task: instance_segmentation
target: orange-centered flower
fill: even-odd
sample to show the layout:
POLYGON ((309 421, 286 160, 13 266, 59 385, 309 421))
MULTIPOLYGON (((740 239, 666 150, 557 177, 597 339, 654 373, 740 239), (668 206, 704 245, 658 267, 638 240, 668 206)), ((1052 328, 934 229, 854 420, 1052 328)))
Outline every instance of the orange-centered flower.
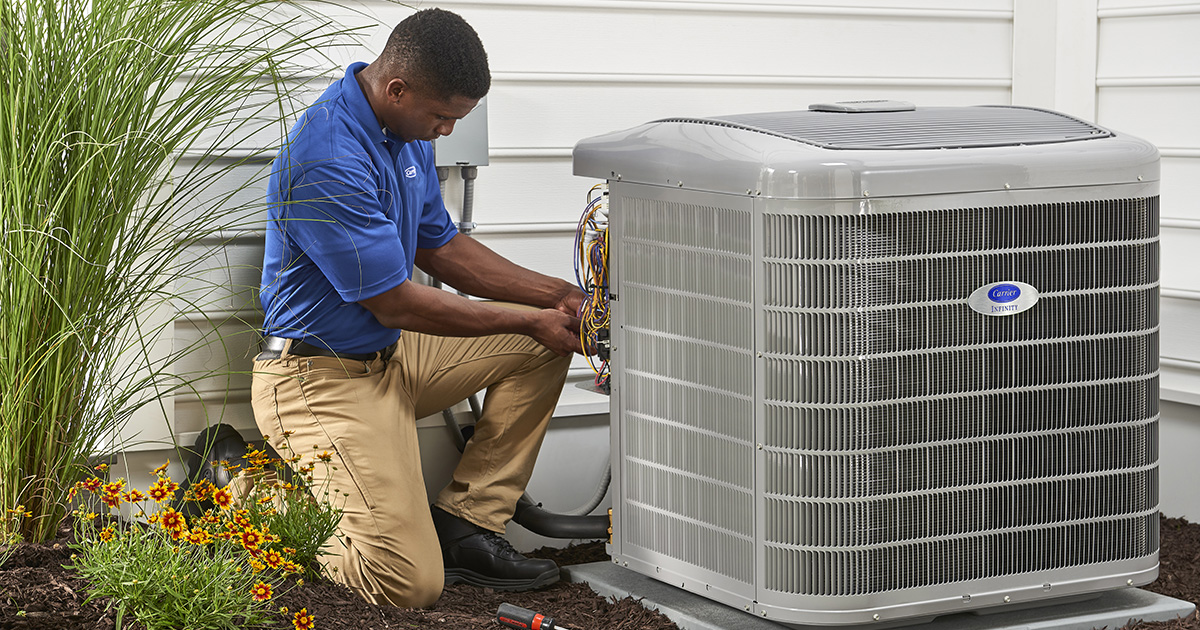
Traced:
POLYGON ((270 568, 275 569, 279 568, 281 564, 284 564, 285 558, 277 550, 267 550, 263 556, 263 560, 270 568))
POLYGON ((225 488, 221 488, 214 491, 212 495, 212 500, 216 506, 223 510, 229 509, 233 503, 233 496, 231 492, 225 488))
POLYGON ((175 494, 178 489, 178 484, 171 481, 170 477, 163 477, 150 486, 149 491, 149 496, 157 502, 161 503, 166 500, 173 499, 175 494))
POLYGON ((173 532, 185 532, 187 529, 187 523, 185 517, 180 513, 171 508, 166 508, 160 512, 159 522, 164 529, 173 532))
POLYGON ((271 585, 263 582, 258 582, 252 587, 251 592, 252 596, 255 601, 266 601, 271 599, 273 594, 271 585))
POLYGON ((265 541, 265 536, 259 531, 253 527, 249 527, 240 533, 240 540, 242 547, 249 551, 253 550, 257 550, 259 545, 265 541))
POLYGON ((315 616, 308 614, 308 613, 306 608, 302 608, 300 612, 295 613, 293 623, 295 630, 313 630, 315 627, 315 616))

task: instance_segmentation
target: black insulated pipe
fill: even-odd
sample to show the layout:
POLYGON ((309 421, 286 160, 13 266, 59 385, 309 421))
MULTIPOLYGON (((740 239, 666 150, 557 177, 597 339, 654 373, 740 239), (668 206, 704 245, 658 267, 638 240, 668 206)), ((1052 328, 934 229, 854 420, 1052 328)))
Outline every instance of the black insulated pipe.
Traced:
POLYGON ((608 514, 585 516, 558 514, 550 512, 523 496, 517 504, 513 520, 533 533, 552 538, 567 539, 607 539, 609 535, 609 518, 608 514))

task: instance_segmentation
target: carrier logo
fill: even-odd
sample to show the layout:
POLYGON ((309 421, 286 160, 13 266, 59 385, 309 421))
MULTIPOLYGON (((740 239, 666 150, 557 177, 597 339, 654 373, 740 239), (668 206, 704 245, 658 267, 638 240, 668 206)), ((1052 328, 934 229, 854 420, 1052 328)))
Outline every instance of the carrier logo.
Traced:
POLYGON ((990 289, 987 294, 990 300, 997 303, 1008 303, 1017 300, 1021 295, 1021 290, 1017 285, 1005 283, 997 285, 990 289))
POLYGON ((982 314, 992 316, 1002 316, 1013 315, 1030 309, 1036 304, 1040 296, 1036 288, 1026 283, 1013 281, 992 283, 982 286, 973 291, 968 300, 968 304, 971 309, 982 314))
POLYGON ((406 178, 415 178, 417 174, 417 170, 416 166, 409 166, 404 170, 404 174, 406 178))

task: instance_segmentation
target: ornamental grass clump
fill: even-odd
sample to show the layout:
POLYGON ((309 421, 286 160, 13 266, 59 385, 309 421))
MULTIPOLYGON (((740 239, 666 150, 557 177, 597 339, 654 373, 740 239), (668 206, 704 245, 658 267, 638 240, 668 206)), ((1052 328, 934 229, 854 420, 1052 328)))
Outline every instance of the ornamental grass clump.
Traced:
MULTIPOLYGON (((310 95, 300 87, 326 81, 338 64, 326 55, 334 47, 350 43, 347 33, 319 15, 320 0, 22 0, 0 3, 0 329, 0 509, 23 505, 28 518, 0 520, 0 542, 16 534, 33 543, 51 538, 67 509, 65 497, 90 454, 121 448, 115 437, 136 410, 170 406, 168 397, 211 374, 182 374, 177 360, 192 349, 171 347, 175 321, 182 313, 239 312, 211 265, 224 240, 257 225, 248 218, 260 213, 273 147, 310 95)), ((214 349, 223 341, 210 336, 201 341, 214 349)))
MULTIPOLYGON (((311 565, 325 539, 312 546, 315 536, 332 537, 342 513, 329 499, 315 500, 308 490, 278 479, 287 463, 297 464, 311 482, 311 469, 323 461, 318 457, 307 463, 293 456, 286 462, 268 456, 264 451, 251 450, 245 463, 225 463, 242 471, 229 488, 217 488, 205 479, 184 490, 165 473, 166 465, 154 471, 156 478, 145 493, 127 488, 125 479, 109 480, 96 474, 78 482, 71 493, 84 492, 85 506, 95 505, 103 514, 84 506, 75 512, 77 542, 73 558, 75 570, 89 582, 90 598, 108 597, 119 618, 130 615, 151 630, 162 628, 241 628, 261 625, 288 611, 274 607, 273 601, 285 588, 285 577, 314 569, 311 565), (121 522, 115 515, 125 504, 133 504, 134 522, 121 522), (291 536, 305 522, 312 531, 297 539, 291 536), (200 504, 213 506, 201 512, 189 507, 200 504), (152 506, 157 510, 147 517, 145 512, 152 506), (236 494, 233 487, 247 489, 236 494)), ((304 610, 288 619, 297 627, 314 628, 314 618, 304 610)))

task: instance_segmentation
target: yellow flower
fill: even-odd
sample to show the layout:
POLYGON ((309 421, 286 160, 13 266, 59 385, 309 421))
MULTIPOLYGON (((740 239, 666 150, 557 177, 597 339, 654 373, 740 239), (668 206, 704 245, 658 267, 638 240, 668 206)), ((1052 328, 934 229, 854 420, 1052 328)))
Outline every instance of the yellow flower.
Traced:
POLYGON ((168 477, 162 477, 149 487, 149 497, 160 503, 173 498, 179 486, 168 477))
POLYGON ((198 528, 194 528, 187 534, 187 539, 191 544, 199 546, 206 545, 210 543, 212 539, 211 535, 206 531, 198 528))
POLYGON ((111 541, 114 535, 114 530, 111 525, 102 529, 98 534, 98 536, 101 542, 107 542, 111 541))
POLYGON ((266 538, 262 532, 252 527, 248 527, 240 533, 240 542, 243 548, 249 551, 257 550, 260 544, 264 542, 266 538))
POLYGON ((279 568, 280 565, 284 563, 285 559, 277 550, 268 550, 263 555, 263 560, 270 568, 274 569, 279 568))
POLYGON ((224 487, 213 492, 212 499, 216 506, 222 510, 227 510, 233 505, 233 496, 231 492, 224 487))
POLYGON ((166 508, 160 512, 159 522, 162 527, 172 534, 172 538, 179 539, 187 529, 187 523, 185 517, 180 513, 171 508, 166 508))
POLYGON ((252 596, 255 601, 266 601, 271 599, 273 594, 271 585, 263 582, 258 582, 252 587, 251 592, 252 596))
POLYGON ((296 630, 313 630, 315 627, 315 616, 308 614, 308 613, 306 608, 302 608, 300 612, 295 613, 293 620, 293 625, 296 630))
POLYGON ((153 470, 152 474, 156 475, 156 476, 161 474, 166 471, 170 463, 169 460, 167 462, 153 470))

